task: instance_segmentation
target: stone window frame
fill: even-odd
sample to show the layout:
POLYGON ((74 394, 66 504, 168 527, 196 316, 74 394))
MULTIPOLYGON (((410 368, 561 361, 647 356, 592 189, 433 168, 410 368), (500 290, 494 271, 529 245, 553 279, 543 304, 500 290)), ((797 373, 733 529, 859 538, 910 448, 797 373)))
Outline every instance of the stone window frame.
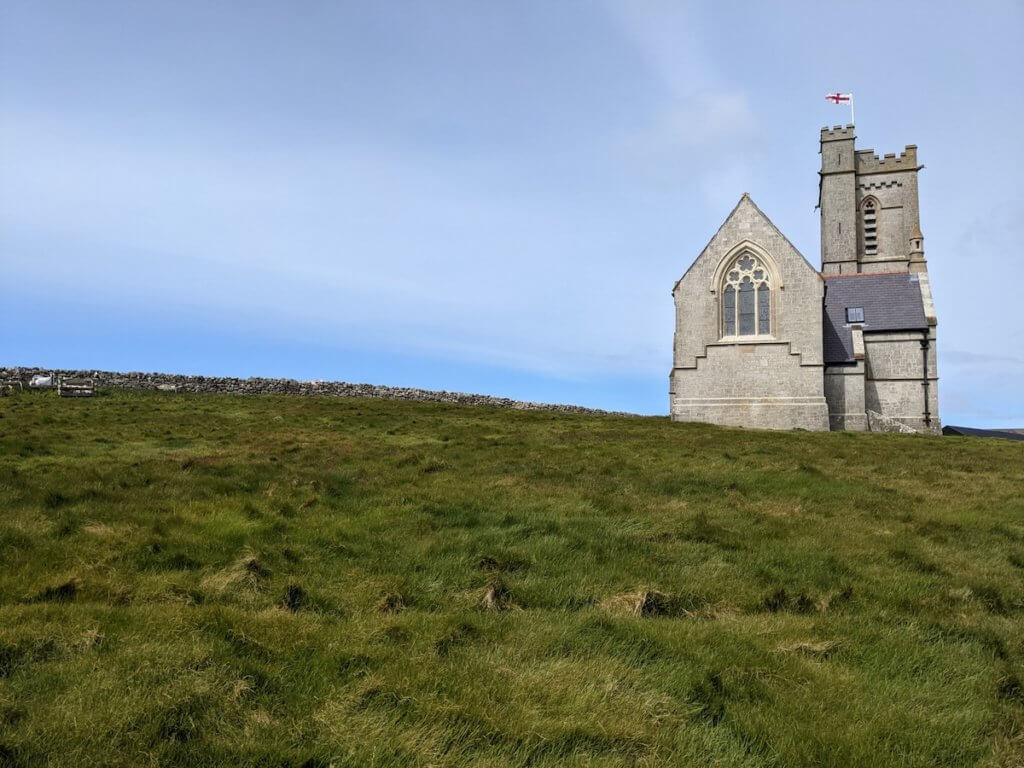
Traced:
POLYGON ((733 342, 775 341, 779 330, 778 324, 780 315, 778 308, 779 293, 784 287, 774 260, 767 251, 750 241, 744 241, 731 249, 720 262, 714 276, 711 293, 716 296, 718 337, 720 341, 733 342), (731 282, 741 282, 744 275, 752 275, 759 268, 765 272, 761 282, 767 283, 769 300, 768 321, 769 329, 767 333, 758 333, 760 323, 756 289, 754 297, 755 334, 739 334, 739 296, 736 292, 736 301, 737 305, 734 309, 736 319, 735 334, 726 334, 725 306, 726 288, 731 282), (745 256, 753 259, 755 265, 748 270, 741 270, 740 281, 730 281, 730 274, 734 266, 745 256))

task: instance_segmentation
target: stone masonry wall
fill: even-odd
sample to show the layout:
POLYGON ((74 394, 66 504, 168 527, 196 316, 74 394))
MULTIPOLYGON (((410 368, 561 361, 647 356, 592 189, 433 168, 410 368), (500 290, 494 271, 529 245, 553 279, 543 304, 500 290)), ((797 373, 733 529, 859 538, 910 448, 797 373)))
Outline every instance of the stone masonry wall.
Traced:
POLYGON ((821 154, 820 191, 822 272, 828 274, 852 273, 857 271, 856 259, 857 255, 855 139, 854 125, 821 129, 820 150, 821 154))
POLYGON ((862 360, 850 365, 826 366, 824 376, 824 389, 829 411, 830 428, 834 430, 865 431, 868 427, 865 405, 865 368, 862 360))
POLYGON ((900 271, 908 268, 910 239, 919 226, 918 195, 916 170, 911 169, 895 173, 862 177, 858 176, 857 205, 859 229, 861 204, 867 196, 875 197, 879 204, 877 215, 877 231, 878 243, 877 254, 866 255, 862 242, 857 243, 862 272, 900 271))
POLYGON ((786 342, 762 342, 741 344, 709 344, 706 357, 697 358, 698 368, 675 370, 676 388, 671 401, 672 420, 704 422, 764 429, 790 429, 796 427, 809 430, 825 430, 829 428, 827 405, 822 392, 822 368, 815 366, 801 366, 799 355, 793 353, 786 342))
POLYGON ((920 343, 922 334, 914 332, 894 332, 882 334, 865 334, 866 364, 865 407, 921 431, 939 432, 940 428, 938 405, 938 385, 936 349, 932 328, 928 365, 930 425, 925 425, 923 418, 924 404, 924 389, 922 385, 923 359, 920 343))
POLYGON ((161 373, 119 372, 33 368, 29 367, 0 367, 0 380, 20 380, 26 388, 32 376, 38 374, 77 378, 93 378, 97 387, 128 390, 171 391, 182 393, 217 393, 237 395, 284 395, 354 397, 477 405, 522 410, 548 411, 561 413, 635 415, 569 405, 536 403, 483 395, 331 381, 301 381, 289 379, 192 376, 161 373))

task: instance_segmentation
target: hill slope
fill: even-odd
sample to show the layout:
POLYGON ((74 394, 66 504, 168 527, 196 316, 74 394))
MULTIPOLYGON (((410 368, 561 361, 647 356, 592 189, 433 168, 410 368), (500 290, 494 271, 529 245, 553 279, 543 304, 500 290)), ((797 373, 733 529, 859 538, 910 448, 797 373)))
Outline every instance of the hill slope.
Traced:
POLYGON ((562 415, 390 401, 119 393, 72 403, 36 393, 0 399, 0 765, 529 765, 918 766, 1020 765, 1024 756, 1024 445, 981 440, 853 434, 762 433, 607 416, 562 415))

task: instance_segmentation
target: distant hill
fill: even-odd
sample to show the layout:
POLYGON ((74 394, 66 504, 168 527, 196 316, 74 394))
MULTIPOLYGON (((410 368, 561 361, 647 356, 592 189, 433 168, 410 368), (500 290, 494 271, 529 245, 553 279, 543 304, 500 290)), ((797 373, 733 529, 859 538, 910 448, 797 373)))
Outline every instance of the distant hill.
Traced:
POLYGON ((0 399, 0 765, 497 766, 932 766, 1019 765, 1024 757, 1024 444, 1010 442, 854 433, 754 432, 647 419, 388 400, 118 392, 80 401, 29 391, 0 399))
POLYGON ((949 436, 986 437, 1013 440, 1024 440, 1024 429, 1014 429, 1004 428, 994 429, 974 428, 949 425, 945 425, 942 429, 943 434, 949 436))

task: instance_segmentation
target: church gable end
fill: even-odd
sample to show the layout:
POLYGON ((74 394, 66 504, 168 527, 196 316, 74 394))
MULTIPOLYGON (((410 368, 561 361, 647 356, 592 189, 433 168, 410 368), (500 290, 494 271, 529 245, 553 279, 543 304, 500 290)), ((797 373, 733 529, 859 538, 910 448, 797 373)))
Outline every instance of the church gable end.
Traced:
POLYGON ((781 428, 794 424, 810 429, 828 428, 821 382, 821 309, 822 283, 820 276, 746 194, 673 290, 676 306, 675 364, 672 374, 672 415, 674 419, 781 428))

